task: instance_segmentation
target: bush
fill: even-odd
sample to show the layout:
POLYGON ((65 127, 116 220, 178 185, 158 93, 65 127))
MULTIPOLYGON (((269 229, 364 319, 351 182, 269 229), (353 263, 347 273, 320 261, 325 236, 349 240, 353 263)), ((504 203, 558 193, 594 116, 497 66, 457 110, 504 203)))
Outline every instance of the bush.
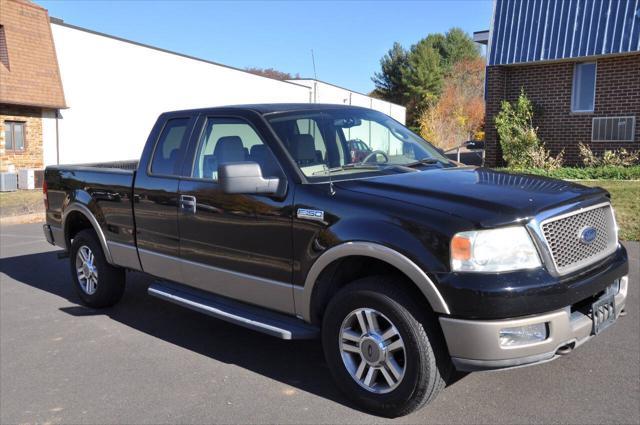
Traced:
POLYGON ((510 169, 497 169, 503 171, 537 175, 560 179, 581 180, 640 180, 640 165, 634 166, 610 166, 588 167, 563 167, 554 169, 532 168, 510 169))
POLYGON ((533 104, 522 90, 516 102, 512 104, 506 101, 502 102, 500 111, 495 118, 496 129, 498 133, 502 149, 502 154, 509 168, 521 169, 526 168, 533 168, 556 169, 562 166, 564 150, 557 157, 553 157, 538 138, 537 129, 533 125, 533 104))
POLYGON ((640 156, 640 151, 632 152, 634 151, 628 151, 624 148, 617 150, 605 150, 601 158, 596 156, 589 147, 581 143, 580 142, 579 147, 580 155, 584 164, 589 167, 598 166, 630 166, 638 163, 640 156))

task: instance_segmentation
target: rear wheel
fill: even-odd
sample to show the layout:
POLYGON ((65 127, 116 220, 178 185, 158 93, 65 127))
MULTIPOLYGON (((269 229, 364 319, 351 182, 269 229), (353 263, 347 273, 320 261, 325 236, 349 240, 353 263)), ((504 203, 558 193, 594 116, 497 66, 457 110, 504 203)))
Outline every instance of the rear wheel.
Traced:
POLYGON ((71 273, 76 291, 83 303, 90 307, 99 308, 112 306, 120 300, 124 292, 125 286, 125 273, 124 269, 112 266, 106 260, 104 253, 95 233, 93 230, 82 230, 75 236, 71 245, 70 256, 71 273))
POLYGON ((425 308, 417 305, 410 294, 399 286, 396 278, 392 276, 378 276, 361 279, 342 289, 329 303, 323 320, 322 337, 325 356, 332 374, 339 387, 360 406, 367 410, 383 416, 394 417, 409 414, 435 398, 445 384, 445 379, 450 369, 450 360, 446 354, 439 334, 425 308))

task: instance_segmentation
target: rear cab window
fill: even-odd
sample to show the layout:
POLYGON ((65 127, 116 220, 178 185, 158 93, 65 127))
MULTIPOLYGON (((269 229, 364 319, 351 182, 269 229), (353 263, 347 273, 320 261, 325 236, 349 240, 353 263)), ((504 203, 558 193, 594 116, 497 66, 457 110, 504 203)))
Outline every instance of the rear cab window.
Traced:
POLYGON ((188 135, 187 129, 190 123, 190 118, 174 118, 167 121, 159 137, 154 150, 150 167, 150 174, 156 175, 175 176, 180 176, 185 153, 187 149, 188 135))

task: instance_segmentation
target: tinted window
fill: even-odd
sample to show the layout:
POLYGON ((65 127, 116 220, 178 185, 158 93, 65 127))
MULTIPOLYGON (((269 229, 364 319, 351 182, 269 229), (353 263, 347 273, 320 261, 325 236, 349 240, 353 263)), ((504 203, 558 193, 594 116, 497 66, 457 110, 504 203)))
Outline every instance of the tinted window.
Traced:
POLYGON ((162 132, 158 141, 152 158, 151 171, 152 174, 170 175, 180 175, 183 160, 186 147, 186 131, 189 121, 188 117, 168 120, 162 132))
POLYGON ((257 163, 261 166, 263 177, 281 177, 281 172, 275 158, 269 148, 263 142, 252 126, 240 119, 224 118, 209 118, 199 143, 192 175, 196 178, 202 178, 217 181, 218 167, 224 163, 249 161, 257 163))

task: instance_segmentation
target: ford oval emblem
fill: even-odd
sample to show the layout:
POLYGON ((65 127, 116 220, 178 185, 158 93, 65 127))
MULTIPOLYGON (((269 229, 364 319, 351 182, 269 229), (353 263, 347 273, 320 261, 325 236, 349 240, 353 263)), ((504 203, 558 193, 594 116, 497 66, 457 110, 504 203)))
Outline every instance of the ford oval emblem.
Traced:
POLYGON ((583 229, 582 230, 579 236, 581 242, 586 244, 590 244, 591 243, 596 239, 597 235, 597 229, 593 227, 587 227, 583 229))

